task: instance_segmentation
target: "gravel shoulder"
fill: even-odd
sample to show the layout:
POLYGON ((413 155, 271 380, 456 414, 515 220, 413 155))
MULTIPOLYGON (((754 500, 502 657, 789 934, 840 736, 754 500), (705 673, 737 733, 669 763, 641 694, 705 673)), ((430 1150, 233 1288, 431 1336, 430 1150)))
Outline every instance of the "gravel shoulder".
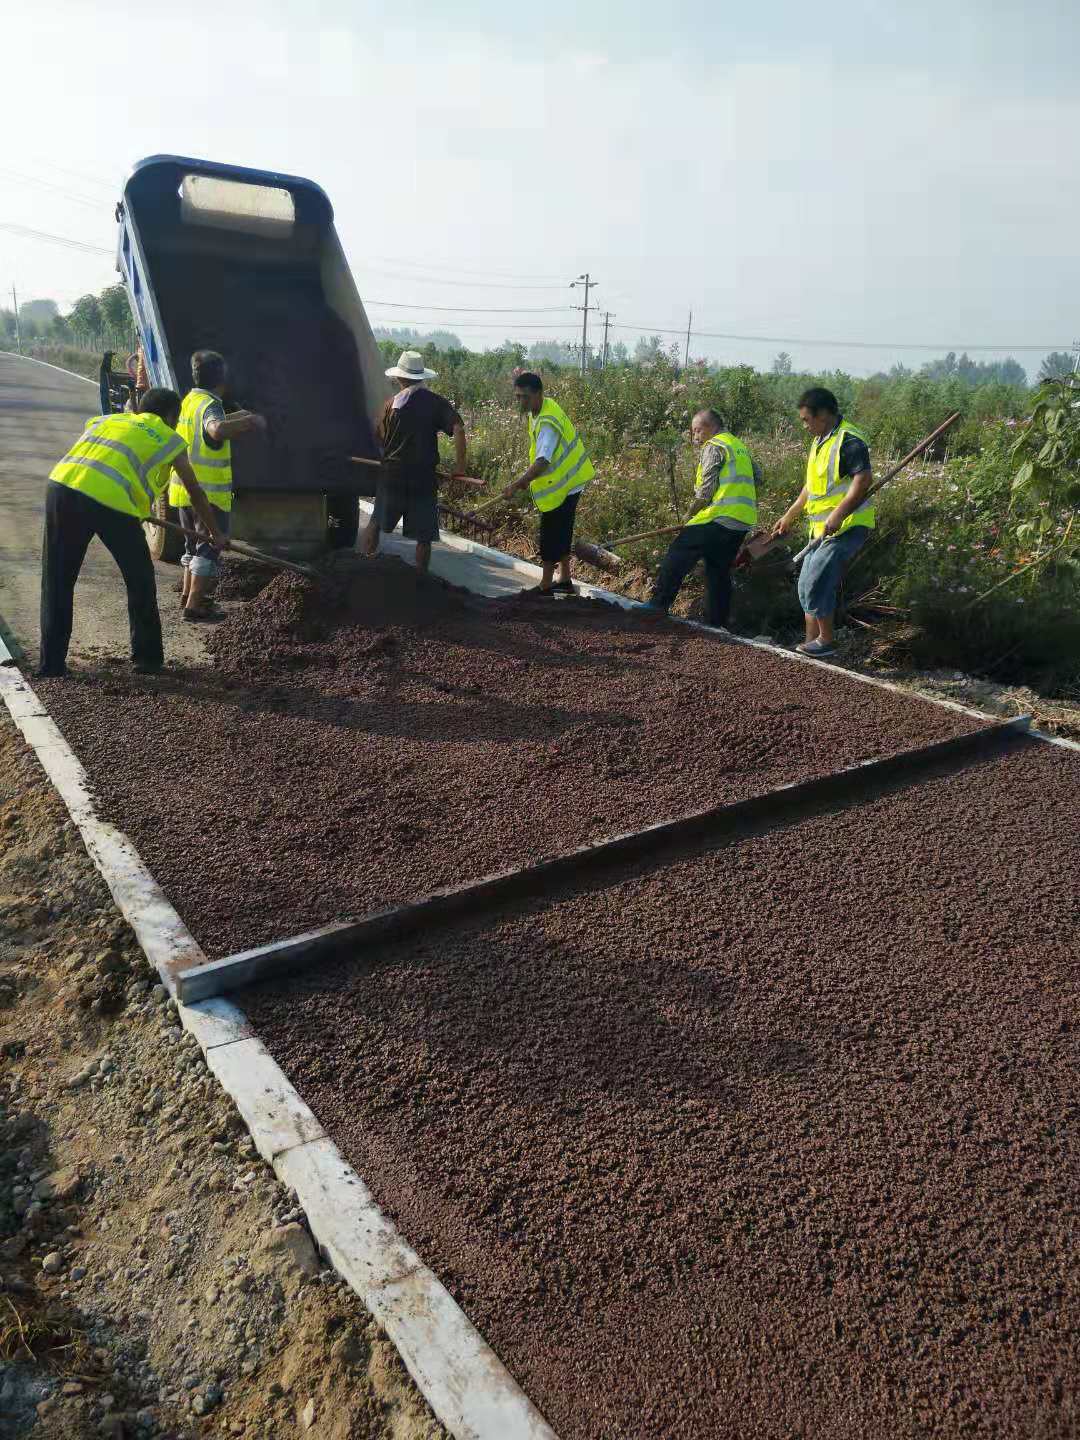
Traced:
POLYGON ((0 1436, 52 1439, 225 1436, 264 1440, 301 1435, 328 1440, 446 1440, 391 1347, 349 1289, 320 1263, 296 1202, 258 1157, 239 1116, 176 1018, 59 800, 5 713, 0 718, 0 1436))
POLYGON ((534 902, 245 993, 245 1008, 268 1047, 354 1166, 565 1440, 733 1437, 1074 1436, 1079 1426, 1080 1177, 1074 1093, 1080 1055, 1076 937, 1080 924, 1080 756, 1020 740, 1005 753, 657 867, 644 862, 534 902))
POLYGON ((222 955, 406 900, 610 836, 977 727, 979 722, 903 695, 594 601, 481 600, 431 579, 421 581, 399 561, 344 558, 322 586, 280 576, 214 632, 214 669, 174 669, 157 679, 135 680, 119 665, 39 685, 41 697, 90 775, 102 814, 127 833, 189 928, 211 956, 222 955))

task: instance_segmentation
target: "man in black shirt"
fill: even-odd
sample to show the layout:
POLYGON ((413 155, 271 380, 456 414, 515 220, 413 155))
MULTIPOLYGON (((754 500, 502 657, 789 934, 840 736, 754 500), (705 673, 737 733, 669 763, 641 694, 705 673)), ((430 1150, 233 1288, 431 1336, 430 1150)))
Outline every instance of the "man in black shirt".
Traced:
POLYGON ((377 553, 380 533, 391 533, 401 520, 404 535, 416 542, 416 568, 422 574, 429 568, 432 542, 438 539, 437 486, 438 436, 440 432, 453 438, 455 449, 454 476, 465 474, 466 438, 462 418, 447 399, 429 390, 424 382, 436 378, 436 372, 426 369, 419 351, 405 351, 385 375, 397 381, 398 393, 387 402, 378 427, 383 456, 372 517, 362 534, 362 548, 368 556, 377 553))
POLYGON ((870 536, 875 524, 874 506, 867 495, 872 479, 870 456, 865 435, 839 413, 839 403, 831 390, 813 386, 800 397, 799 412, 802 423, 813 439, 808 458, 805 487, 774 527, 773 535, 785 535, 805 510, 811 535, 799 575, 798 590, 805 621, 805 640, 796 648, 805 654, 820 657, 834 653, 834 620, 843 573, 870 536))

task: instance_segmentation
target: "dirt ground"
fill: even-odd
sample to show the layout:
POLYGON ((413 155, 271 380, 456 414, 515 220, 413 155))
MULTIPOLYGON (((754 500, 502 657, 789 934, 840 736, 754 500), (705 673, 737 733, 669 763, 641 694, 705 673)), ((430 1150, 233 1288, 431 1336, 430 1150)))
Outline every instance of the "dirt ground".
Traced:
POLYGON ((434 1440, 445 1435, 360 1301, 317 1258, 300 1209, 257 1155, 239 1116, 185 1033, 52 788, 6 715, 0 711, 0 1436, 68 1440, 96 1437, 240 1436, 255 1440, 305 1435, 326 1440, 434 1440))

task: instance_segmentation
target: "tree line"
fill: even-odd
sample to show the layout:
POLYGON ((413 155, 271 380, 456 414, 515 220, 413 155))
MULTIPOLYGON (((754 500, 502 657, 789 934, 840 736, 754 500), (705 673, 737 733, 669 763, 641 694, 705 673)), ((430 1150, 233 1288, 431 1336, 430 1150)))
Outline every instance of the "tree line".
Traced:
POLYGON ((87 348, 125 348, 133 342, 133 324, 125 287, 117 284, 105 288, 98 295, 86 294, 77 299, 65 315, 53 299, 35 299, 19 304, 17 321, 13 308, 0 309, 0 340, 5 345, 14 345, 18 337, 24 345, 40 342, 60 344, 80 344, 87 348))

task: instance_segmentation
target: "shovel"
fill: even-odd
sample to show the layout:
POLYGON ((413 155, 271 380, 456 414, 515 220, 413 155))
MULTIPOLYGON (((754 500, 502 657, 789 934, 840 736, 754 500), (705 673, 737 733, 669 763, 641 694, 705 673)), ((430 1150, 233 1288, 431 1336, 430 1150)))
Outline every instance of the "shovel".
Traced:
MULTIPOLYGON (((314 567, 284 559, 261 551, 240 541, 230 539, 228 549, 276 568, 298 574, 310 579, 319 579, 319 573, 314 567)), ((192 539, 203 539, 180 525, 151 516, 144 518, 143 523, 152 524, 160 528, 177 533, 192 539)))

